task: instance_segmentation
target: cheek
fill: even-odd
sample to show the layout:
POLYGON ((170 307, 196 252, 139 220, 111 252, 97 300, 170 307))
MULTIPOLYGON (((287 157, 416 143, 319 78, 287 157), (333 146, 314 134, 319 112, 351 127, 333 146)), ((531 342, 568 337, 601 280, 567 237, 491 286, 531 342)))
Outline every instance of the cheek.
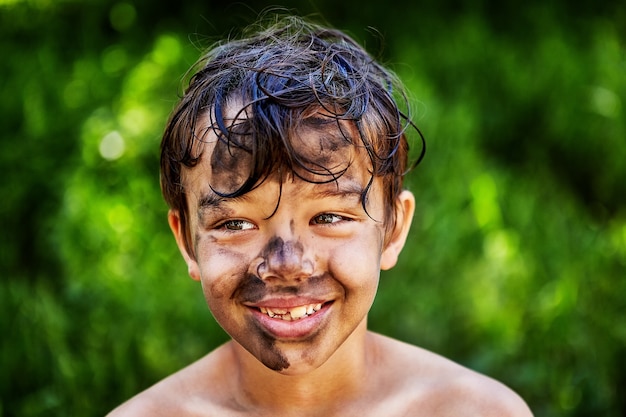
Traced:
POLYGON ((382 242, 378 235, 373 233, 369 235, 360 235, 355 237, 349 242, 344 242, 328 251, 328 264, 329 272, 345 286, 347 290, 357 291, 361 290, 368 291, 375 291, 378 284, 378 280, 380 271, 380 258, 382 242))
POLYGON ((243 320, 241 314, 233 314, 234 310, 241 307, 237 305, 240 299, 253 300, 262 297, 265 293, 265 286, 257 284, 261 282, 248 274, 248 268, 254 258, 246 253, 220 248, 208 249, 213 246, 208 246, 198 252, 204 255, 200 260, 201 270, 201 281, 206 301, 214 317, 224 330, 235 340, 247 349, 269 368, 278 371, 288 368, 290 364, 280 350, 276 348, 274 339, 258 328, 251 319, 243 320))
POLYGON ((200 242, 197 252, 200 271, 202 288, 206 299, 212 311, 219 311, 218 307, 230 301, 234 291, 246 277, 246 271, 251 260, 249 256, 242 252, 216 247, 210 242, 200 242))

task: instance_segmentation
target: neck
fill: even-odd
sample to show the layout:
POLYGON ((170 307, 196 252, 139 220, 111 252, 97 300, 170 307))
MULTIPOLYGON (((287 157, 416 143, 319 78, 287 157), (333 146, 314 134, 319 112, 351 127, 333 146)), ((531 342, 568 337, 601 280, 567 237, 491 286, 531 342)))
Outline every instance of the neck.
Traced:
POLYGON ((347 402, 361 394, 366 389, 369 357, 367 347, 368 335, 364 321, 327 361, 317 368, 299 373, 280 373, 267 368, 237 343, 232 343, 233 354, 239 371, 234 381, 238 388, 238 392, 242 393, 241 404, 259 409, 271 410, 275 413, 280 409, 279 415, 289 410, 293 411, 323 407, 332 407, 339 402, 347 402))

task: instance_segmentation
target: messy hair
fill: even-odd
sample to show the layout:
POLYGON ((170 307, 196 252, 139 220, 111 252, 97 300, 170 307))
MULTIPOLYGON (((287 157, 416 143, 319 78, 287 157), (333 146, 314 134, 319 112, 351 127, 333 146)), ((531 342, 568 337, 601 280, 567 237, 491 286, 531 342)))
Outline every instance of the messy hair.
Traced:
MULTIPOLYGON (((298 152, 291 139, 308 116, 317 113, 327 115, 349 144, 365 150, 371 163, 370 180, 361 197, 361 203, 365 209, 367 194, 375 177, 381 177, 385 198, 385 225, 392 228, 395 223, 395 203, 403 185, 403 177, 410 167, 420 162, 425 150, 423 136, 409 118, 408 103, 401 84, 393 73, 378 63, 358 44, 344 32, 315 24, 300 17, 278 17, 270 24, 248 28, 242 37, 215 45, 192 68, 188 86, 169 119, 161 142, 161 186, 164 197, 171 209, 178 211, 182 227, 185 232, 187 249, 192 254, 187 223, 188 208, 182 176, 183 167, 194 168, 202 156, 202 141, 208 130, 213 132, 221 149, 220 155, 246 161, 246 172, 242 179, 226 189, 220 188, 221 184, 211 184, 213 192, 225 198, 241 196, 263 183, 267 178, 279 172, 317 183, 336 181, 346 170, 346 165, 326 165, 319 160, 298 152), (409 164, 406 129, 413 126, 421 141, 421 151, 413 164, 409 164), (234 103, 239 107, 235 122, 225 120, 225 113, 234 103), (357 136, 346 134, 346 122, 355 128, 357 136)), ((233 173, 233 178, 240 178, 240 173, 233 173)), ((214 155, 212 163, 219 163, 214 155)))

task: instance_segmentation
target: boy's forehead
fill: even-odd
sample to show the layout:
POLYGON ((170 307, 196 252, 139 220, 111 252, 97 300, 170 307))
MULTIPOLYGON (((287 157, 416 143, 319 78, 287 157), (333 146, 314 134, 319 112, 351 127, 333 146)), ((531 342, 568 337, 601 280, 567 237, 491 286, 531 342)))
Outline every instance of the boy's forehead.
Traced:
POLYGON ((343 120, 322 111, 315 111, 300 119, 287 129, 287 138, 267 138, 252 131, 254 124, 243 112, 236 113, 226 112, 224 119, 224 123, 231 133, 230 137, 223 135, 218 139, 219 129, 207 114, 201 119, 197 146, 197 151, 200 156, 200 163, 187 171, 182 179, 199 176, 205 181, 208 175, 211 188, 222 193, 231 193, 239 189, 248 179, 253 171, 261 164, 271 164, 274 172, 268 172, 269 176, 280 174, 285 179, 283 169, 288 168, 291 172, 286 173, 314 183, 328 182, 342 175, 363 178, 370 175, 369 162, 354 122, 343 120))

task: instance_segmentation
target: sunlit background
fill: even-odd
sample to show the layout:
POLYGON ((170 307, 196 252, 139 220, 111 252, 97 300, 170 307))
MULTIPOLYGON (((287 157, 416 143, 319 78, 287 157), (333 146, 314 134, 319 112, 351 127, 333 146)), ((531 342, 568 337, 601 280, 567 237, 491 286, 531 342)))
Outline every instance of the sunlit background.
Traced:
POLYGON ((314 13, 351 34, 400 75, 410 90, 414 119, 427 137, 428 155, 407 181, 419 201, 411 237, 399 266, 384 275, 370 321, 372 329, 432 350, 507 383, 525 398, 537 416, 626 416, 626 3, 619 1, 541 1, 519 2, 469 0, 414 2, 410 5, 344 0, 253 2, 255 6, 219 1, 0 0, 0 210, 2 222, 0 269, 0 416, 99 416, 142 389, 205 354, 227 338, 210 316, 197 283, 187 278, 186 269, 166 225, 166 208, 158 188, 158 146, 163 125, 181 90, 182 76, 203 48, 249 22, 267 5, 283 5, 306 15, 314 13))

